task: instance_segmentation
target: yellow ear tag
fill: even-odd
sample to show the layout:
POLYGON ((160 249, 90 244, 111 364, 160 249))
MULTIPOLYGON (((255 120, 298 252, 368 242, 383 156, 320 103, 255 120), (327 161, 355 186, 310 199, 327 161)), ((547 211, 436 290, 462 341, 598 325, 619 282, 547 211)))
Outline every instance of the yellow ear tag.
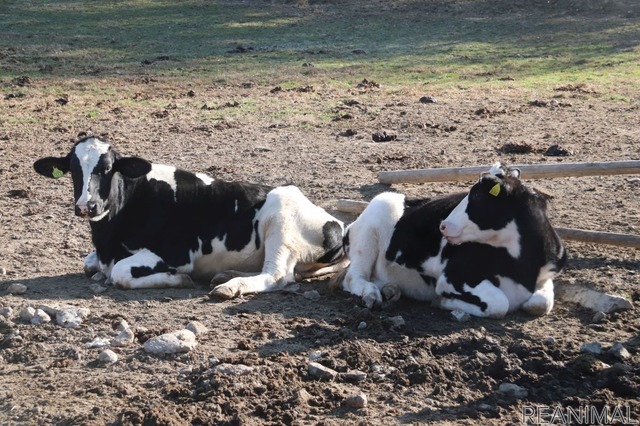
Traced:
POLYGON ((53 167, 52 176, 52 177, 56 179, 62 177, 64 174, 61 170, 56 167, 53 167))
POLYGON ((491 189, 488 193, 496 197, 499 195, 501 188, 499 183, 496 183, 491 189))

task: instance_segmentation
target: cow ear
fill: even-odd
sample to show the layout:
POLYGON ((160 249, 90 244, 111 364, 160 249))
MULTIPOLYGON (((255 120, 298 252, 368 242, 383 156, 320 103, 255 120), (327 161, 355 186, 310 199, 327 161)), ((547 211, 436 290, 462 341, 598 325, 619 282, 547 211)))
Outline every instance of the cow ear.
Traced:
POLYGON ((520 178, 521 170, 517 168, 508 168, 508 175, 509 175, 518 179, 520 178))
POLYGON ((151 163, 141 158, 137 157, 124 157, 116 160, 113 167, 113 170, 121 173, 124 177, 135 179, 143 176, 150 172, 152 167, 151 163))
POLYGON ((35 171, 40 174, 46 177, 53 178, 58 178, 62 176, 69 171, 69 157, 46 157, 36 161, 33 166, 35 171))

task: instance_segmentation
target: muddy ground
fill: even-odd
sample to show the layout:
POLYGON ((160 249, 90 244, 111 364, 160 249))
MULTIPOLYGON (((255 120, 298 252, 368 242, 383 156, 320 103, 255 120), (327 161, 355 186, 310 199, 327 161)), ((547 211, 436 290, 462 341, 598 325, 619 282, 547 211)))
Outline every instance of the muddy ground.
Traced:
MULTIPOLYGON (((32 172, 32 161, 43 156, 65 154, 76 139, 85 134, 105 135, 121 153, 208 173, 216 178, 299 186, 315 203, 332 210, 337 198, 367 200, 383 190, 397 190, 418 197, 467 189, 472 182, 387 186, 375 183, 381 170, 484 165, 500 160, 511 165, 640 159, 639 100, 600 94, 601 89, 577 82, 542 91, 518 89, 505 84, 483 88, 430 91, 424 86, 391 91, 373 84, 341 88, 319 86, 277 90, 275 85, 245 81, 221 84, 160 78, 99 78, 64 82, 64 96, 46 79, 3 80, 6 96, 0 100, 0 113, 5 118, 0 134, 0 308, 13 308, 13 316, 0 320, 0 424, 248 424, 519 424, 526 406, 624 408, 634 421, 640 421, 640 273, 640 253, 636 249, 568 242, 569 264, 557 281, 622 295, 636 305, 633 309, 596 316, 590 309, 558 301, 551 314, 537 319, 516 312, 503 320, 474 319, 460 324, 447 312, 407 300, 370 312, 347 293, 329 290, 326 281, 306 282, 288 292, 251 295, 232 301, 208 300, 208 282, 191 289, 94 292, 94 283, 82 274, 83 258, 91 249, 87 223, 73 216, 71 179, 47 180, 32 172), (199 321, 208 328, 193 351, 182 355, 154 356, 145 353, 141 342, 149 336, 183 328, 189 321, 199 321), (45 304, 89 308, 90 314, 77 329, 51 323, 35 326, 19 318, 21 309, 45 304), (105 366, 97 361, 100 350, 86 346, 97 337, 114 338, 113 324, 123 318, 138 332, 134 344, 113 349, 120 359, 105 366), (363 381, 349 381, 343 374, 331 381, 318 379, 307 371, 310 358, 341 373, 356 369, 367 374, 363 381), (212 370, 219 362, 254 367, 247 375, 225 375, 212 370), (497 391, 502 383, 518 384, 528 392, 522 399, 497 391), (346 400, 360 391, 369 399, 366 408, 351 407, 346 400), (618 341, 632 356, 623 360, 608 351, 618 341), (599 354, 583 354, 582 345, 598 341, 604 350, 599 354), (390 142, 374 142, 371 135, 382 130, 397 137, 390 142), (25 294, 8 295, 7 288, 17 282, 29 287, 25 294), (553 144, 565 151, 565 156, 544 155, 553 144), (317 290, 320 299, 308 299, 304 293, 317 290), (434 96, 436 103, 420 103, 422 96, 434 96), (392 317, 403 317, 405 326, 395 326, 392 317), (215 119, 203 117, 203 110, 218 114, 215 119), (254 107, 249 111, 241 109, 249 101, 254 107)), ((556 226, 640 234, 640 181, 632 175, 528 181, 554 194, 549 214, 556 226)), ((347 222, 354 218, 333 212, 347 222)))

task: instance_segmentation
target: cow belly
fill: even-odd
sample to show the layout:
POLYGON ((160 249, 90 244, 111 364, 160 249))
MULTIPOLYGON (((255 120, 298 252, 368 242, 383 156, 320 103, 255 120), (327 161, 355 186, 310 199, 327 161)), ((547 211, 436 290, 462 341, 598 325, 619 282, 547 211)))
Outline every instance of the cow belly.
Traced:
POLYGON ((193 278, 199 280, 209 280, 217 273, 232 270, 243 272, 254 272, 258 273, 262 268, 264 254, 262 250, 258 251, 254 251, 249 252, 241 251, 233 251, 215 252, 210 254, 197 257, 194 261, 194 265, 192 275, 193 278))

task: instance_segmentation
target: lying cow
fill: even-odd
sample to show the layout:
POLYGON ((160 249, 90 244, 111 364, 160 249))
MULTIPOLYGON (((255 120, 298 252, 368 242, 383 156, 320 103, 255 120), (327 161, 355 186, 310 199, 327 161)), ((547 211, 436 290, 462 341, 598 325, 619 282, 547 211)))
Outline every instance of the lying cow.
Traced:
POLYGON ((41 175, 57 178, 70 171, 73 179, 76 215, 89 218, 95 250, 85 258, 85 271, 88 275, 101 272, 117 287, 128 289, 190 286, 193 279, 212 279, 216 283, 223 283, 214 288, 212 295, 231 298, 242 294, 274 290, 299 277, 308 278, 338 271, 346 265, 342 248, 343 224, 311 202, 294 186, 270 188, 262 185, 219 181, 200 173, 192 173, 170 166, 154 164, 138 157, 121 157, 108 142, 95 137, 88 137, 78 141, 66 157, 46 157, 35 162, 34 168, 41 175))
POLYGON ((347 228, 343 244, 352 264, 333 281, 342 283, 343 289, 361 297, 368 307, 381 303, 384 296, 393 299, 403 295, 417 300, 432 301, 442 308, 463 311, 476 316, 499 318, 519 308, 533 315, 548 314, 553 307, 553 279, 566 263, 566 254, 562 243, 546 216, 546 196, 526 187, 519 179, 519 170, 504 168, 497 162, 488 173, 484 173, 468 193, 455 194, 431 199, 410 201, 398 193, 384 193, 374 198, 358 219, 347 228))

